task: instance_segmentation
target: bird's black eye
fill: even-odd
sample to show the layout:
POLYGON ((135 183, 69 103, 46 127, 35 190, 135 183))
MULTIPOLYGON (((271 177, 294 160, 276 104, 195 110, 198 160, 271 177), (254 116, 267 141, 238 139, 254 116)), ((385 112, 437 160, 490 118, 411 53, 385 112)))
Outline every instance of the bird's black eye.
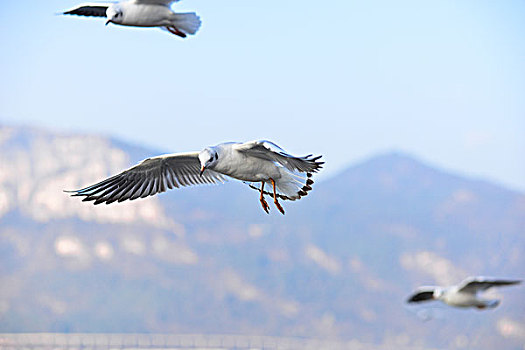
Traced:
POLYGON ((215 160, 218 160, 218 155, 216 152, 215 156, 215 160))

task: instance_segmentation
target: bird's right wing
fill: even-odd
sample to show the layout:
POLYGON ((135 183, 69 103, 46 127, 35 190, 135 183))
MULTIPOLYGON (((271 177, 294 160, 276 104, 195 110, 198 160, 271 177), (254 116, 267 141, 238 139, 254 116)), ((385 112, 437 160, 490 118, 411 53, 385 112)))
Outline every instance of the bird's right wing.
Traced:
POLYGON ((322 167, 323 162, 317 161, 322 157, 320 156, 312 157, 312 155, 301 157, 296 157, 287 153, 281 148, 274 143, 266 140, 257 140, 239 144, 233 146, 235 150, 262 159, 278 163, 291 171, 295 171, 309 173, 314 173, 319 171, 322 167))
POLYGON ((72 196, 81 196, 85 197, 82 201, 94 201, 94 204, 104 203, 109 204, 116 201, 121 202, 125 200, 132 200, 149 196, 182 186, 188 186, 202 184, 206 184, 221 183, 225 182, 225 178, 220 174, 211 170, 207 170, 200 176, 200 163, 198 157, 198 152, 186 153, 169 154, 146 159, 137 165, 100 182, 82 189, 73 191, 65 191, 72 193, 72 196))
POLYGON ((434 296, 435 287, 422 287, 418 289, 408 298, 407 302, 410 303, 415 303, 433 300, 434 298, 433 294, 434 296))
POLYGON ((62 14, 73 15, 83 16, 100 17, 106 17, 106 12, 107 8, 116 2, 97 3, 99 2, 91 2, 89 3, 84 3, 77 6, 62 13, 62 14))
POLYGON ((505 286, 518 284, 522 282, 519 280, 509 280, 497 279, 481 277, 470 277, 463 281, 458 287, 459 292, 471 293, 475 293, 479 291, 483 291, 495 286, 505 286))

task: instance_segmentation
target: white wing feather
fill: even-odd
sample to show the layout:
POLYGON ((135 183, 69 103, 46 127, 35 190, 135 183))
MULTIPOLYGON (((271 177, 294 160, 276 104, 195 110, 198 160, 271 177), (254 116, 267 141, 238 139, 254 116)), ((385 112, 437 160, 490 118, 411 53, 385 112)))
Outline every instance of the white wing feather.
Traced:
POLYGON ((471 293, 475 294, 479 291, 483 291, 493 287, 505 286, 518 284, 522 282, 518 280, 507 280, 490 278, 482 277, 469 277, 462 282, 458 287, 458 292, 471 293))
POLYGON ((232 147, 240 152, 243 152, 252 156, 271 161, 277 162, 291 171, 307 172, 308 173, 317 172, 325 162, 316 161, 322 157, 320 156, 312 157, 312 155, 308 155, 303 157, 296 157, 285 152, 284 150, 274 143, 266 140, 261 140, 257 141, 252 141, 241 144, 235 145, 232 147))
POLYGON ((125 200, 132 200, 149 196, 182 186, 188 186, 202 184, 206 184, 221 183, 225 182, 225 178, 220 174, 211 170, 207 170, 200 176, 200 164, 197 151, 192 153, 186 153, 168 154, 146 159, 137 165, 100 182, 82 189, 74 191, 69 191, 75 196, 81 196, 85 197, 82 201, 94 201, 94 204, 104 203, 109 204, 116 201, 121 202, 125 200))

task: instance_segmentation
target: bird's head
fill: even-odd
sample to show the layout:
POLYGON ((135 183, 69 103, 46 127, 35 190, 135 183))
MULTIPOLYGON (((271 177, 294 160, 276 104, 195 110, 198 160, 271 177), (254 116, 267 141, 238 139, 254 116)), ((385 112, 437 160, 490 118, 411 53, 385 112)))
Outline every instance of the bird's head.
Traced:
POLYGON ((210 168, 213 168, 217 162, 219 158, 218 153, 215 149, 211 148, 207 148, 200 152, 198 157, 200 162, 201 168, 200 173, 201 177, 203 173, 206 169, 210 168))
POLYGON ((123 11, 121 7, 116 4, 113 5, 108 7, 106 11, 106 15, 107 19, 106 25, 110 24, 108 23, 113 23, 118 24, 123 22, 123 11))
POLYGON ((440 288, 436 288, 433 293, 433 299, 439 300, 444 294, 444 289, 440 288))

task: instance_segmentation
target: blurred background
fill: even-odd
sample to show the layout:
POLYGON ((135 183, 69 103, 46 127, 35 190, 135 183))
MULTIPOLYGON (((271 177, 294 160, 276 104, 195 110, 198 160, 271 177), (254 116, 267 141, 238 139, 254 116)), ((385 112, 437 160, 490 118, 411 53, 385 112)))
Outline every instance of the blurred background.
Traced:
POLYGON ((4 1, 0 17, 0 250, 0 333, 56 332, 61 333, 235 334, 240 336, 303 337, 389 348, 522 348, 525 341, 525 300, 522 286, 491 291, 488 296, 504 299, 496 310, 456 310, 437 304, 409 306, 404 301, 417 285, 452 285, 473 274, 523 279, 525 262, 525 137, 525 65, 525 4, 521 1, 312 1, 220 2, 189 0, 174 4, 174 11, 197 11, 203 22, 198 34, 184 40, 157 29, 136 29, 104 24, 104 20, 55 15, 78 2, 53 0, 35 3, 4 1), (281 217, 274 208, 269 216, 261 210, 256 193, 240 183, 178 190, 145 200, 95 208, 61 192, 88 185, 154 154, 195 150, 224 141, 245 141, 253 139, 270 139, 293 154, 322 154, 326 163, 307 199, 284 203, 287 214, 281 217))

